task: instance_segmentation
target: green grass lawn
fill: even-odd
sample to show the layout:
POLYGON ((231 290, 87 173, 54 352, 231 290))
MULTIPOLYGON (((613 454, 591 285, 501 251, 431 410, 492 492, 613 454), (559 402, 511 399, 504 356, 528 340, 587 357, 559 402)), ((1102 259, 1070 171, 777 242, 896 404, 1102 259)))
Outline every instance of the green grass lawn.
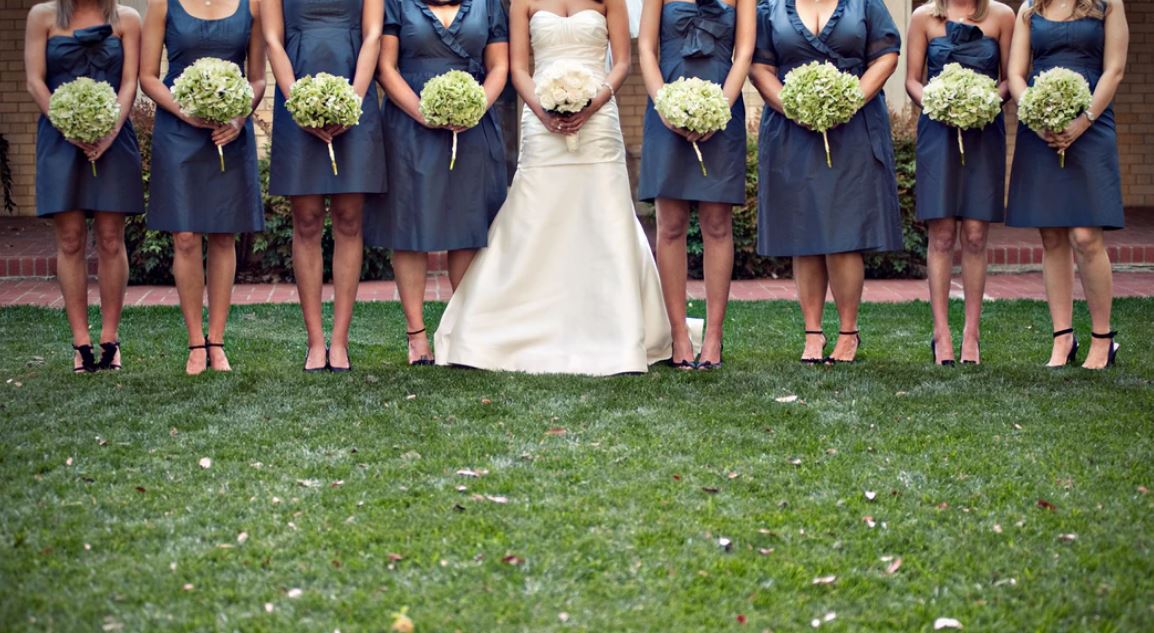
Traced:
MULTIPOLYGON (((735 303, 726 335, 726 367, 714 373, 683 373, 661 367, 644 376, 606 378, 539 377, 404 366, 402 316, 398 304, 360 305, 354 324, 353 374, 303 375, 303 331, 296 306, 236 307, 228 339, 234 373, 184 377, 184 331, 175 308, 130 309, 122 325, 126 371, 73 377, 64 316, 55 310, 0 309, 0 629, 10 631, 386 631, 393 612, 407 606, 419 632, 803 631, 832 612, 819 631, 930 631, 937 617, 957 618, 970 631, 1151 631, 1154 623, 1154 442, 1154 300, 1119 300, 1120 365, 1111 371, 1045 370, 1051 336, 1044 303, 998 302, 987 305, 982 367, 947 369, 929 365, 927 304, 865 306, 860 365, 806 368, 796 362, 802 343, 800 318, 793 303, 735 303)), ((1078 334, 1089 343, 1085 307, 1079 305, 1078 334)))

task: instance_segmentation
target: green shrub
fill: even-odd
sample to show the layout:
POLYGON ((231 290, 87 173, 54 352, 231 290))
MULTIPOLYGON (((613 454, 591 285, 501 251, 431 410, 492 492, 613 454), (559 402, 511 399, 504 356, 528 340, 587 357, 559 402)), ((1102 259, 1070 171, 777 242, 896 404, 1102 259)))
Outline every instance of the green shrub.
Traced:
MULTIPOLYGON (((895 153, 899 200, 902 212, 904 251, 865 256, 866 276, 873 278, 922 278, 925 273, 926 239, 924 227, 916 221, 914 197, 916 141, 916 118, 911 112, 891 115, 895 153)), ((778 278, 791 276, 791 258, 762 257, 756 253, 758 209, 757 130, 751 128, 748 138, 746 172, 746 204, 733 208, 734 268, 734 279, 778 278)), ((703 243, 697 218, 695 213, 691 220, 688 240, 689 266, 690 276, 697 279, 702 278, 703 243)))
POLYGON ((9 214, 14 214, 16 209, 13 197, 13 176, 9 156, 10 144, 4 136, 0 133, 0 186, 3 190, 3 203, 4 211, 9 214))
MULTIPOLYGON (((292 222, 291 209, 286 198, 268 194, 269 161, 266 152, 258 161, 265 214, 265 232, 239 235, 237 239, 238 261, 238 280, 251 282, 292 281, 292 222)), ((144 215, 129 218, 126 227, 126 246, 129 257, 130 284, 173 284, 171 272, 173 251, 171 234, 147 229, 144 215)), ((146 202, 150 177, 151 147, 155 107, 150 101, 138 101, 132 112, 132 122, 137 134, 142 157, 146 202)), ((387 249, 366 249, 362 273, 363 280, 389 279, 393 277, 387 249)), ((324 279, 330 279, 333 244, 330 219, 326 218, 326 227, 322 242, 325 264, 324 279)), ((267 136, 267 124, 262 124, 267 136)))

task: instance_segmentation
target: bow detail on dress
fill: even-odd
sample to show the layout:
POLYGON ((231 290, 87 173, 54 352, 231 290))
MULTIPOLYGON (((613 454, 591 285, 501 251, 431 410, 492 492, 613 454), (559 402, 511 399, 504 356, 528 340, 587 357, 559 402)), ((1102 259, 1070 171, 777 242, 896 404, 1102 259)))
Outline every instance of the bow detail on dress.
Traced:
POLYGON ((688 19, 685 38, 681 51, 682 56, 686 58, 700 58, 711 57, 719 47, 725 47, 725 43, 731 38, 732 27, 723 22, 721 18, 725 15, 727 8, 718 0, 696 0, 695 9, 688 19))
POLYGON ((111 39, 114 30, 111 25, 106 24, 87 28, 76 30, 71 38, 62 38, 58 40, 59 54, 65 66, 74 69, 84 69, 84 72, 78 74, 100 80, 107 80, 106 74, 120 62, 119 40, 111 39))
POLYGON ((467 71, 479 81, 483 80, 485 73, 485 67, 482 60, 476 59, 461 45, 457 38, 460 25, 468 15, 472 5, 472 0, 461 0, 458 12, 450 26, 446 28, 440 18, 436 16, 425 2, 417 0, 416 4, 424 15, 430 20, 435 31, 439 38, 446 47, 468 64, 467 71))
POLYGON ((986 37, 984 33, 978 26, 947 22, 946 27, 947 32, 943 43, 931 42, 933 49, 929 54, 936 59, 931 60, 942 66, 950 62, 956 62, 966 67, 983 73, 996 79, 998 75, 1000 59, 998 53, 998 45, 996 41, 986 37))

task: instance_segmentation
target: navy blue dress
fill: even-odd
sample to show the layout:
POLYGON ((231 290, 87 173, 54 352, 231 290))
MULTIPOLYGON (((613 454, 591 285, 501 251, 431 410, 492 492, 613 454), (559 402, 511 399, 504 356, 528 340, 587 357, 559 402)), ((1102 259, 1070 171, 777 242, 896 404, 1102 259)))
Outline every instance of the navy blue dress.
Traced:
MULTIPOLYGON (((96 163, 97 175, 93 177, 90 163, 82 151, 67 141, 42 114, 38 122, 36 153, 36 186, 37 216, 48 216, 65 211, 108 212, 139 214, 144 212, 143 186, 140 154, 136 136, 130 121, 126 121, 112 144, 96 163)), ((49 37, 46 47, 46 85, 54 92, 59 86, 82 76, 111 84, 114 90, 119 90, 123 70, 124 54, 121 40, 113 34, 113 27, 108 24, 75 30, 74 34, 49 37)))
MULTIPOLYGON (((950 218, 1002 222, 1004 215, 1006 161, 1006 145, 1004 117, 1001 113, 993 123, 982 129, 963 130, 962 134, 966 155, 966 165, 962 165, 957 140, 957 129, 932 120, 923 113, 918 120, 917 145, 917 179, 916 196, 917 218, 921 221, 950 218)), ((955 63, 998 80, 1000 75, 1000 48, 997 40, 985 36, 980 27, 946 21, 947 35, 930 40, 927 51, 927 78, 932 79, 941 73, 946 64, 955 63)))
MULTIPOLYGON (((740 96, 731 109, 733 117, 726 128, 704 143, 698 143, 709 175, 703 175, 691 144, 664 126, 650 99, 645 112, 639 190, 640 199, 651 203, 657 197, 685 200, 734 204, 745 204, 746 143, 744 101, 740 96)), ((664 81, 668 83, 682 77, 698 77, 724 86, 732 64, 736 27, 736 10, 720 0, 699 0, 692 2, 678 0, 664 5, 661 18, 659 63, 664 81)))
MULTIPOLYGON (((285 98, 278 86, 275 99, 271 153, 269 192, 274 195, 294 195, 360 193, 382 193, 386 190, 385 155, 375 81, 363 99, 360 123, 332 141, 340 175, 333 175, 326 144, 300 128, 285 107, 285 98)), ((296 77, 325 72, 353 81, 362 42, 362 0, 285 0, 283 5, 285 48, 296 77)))
MULTIPOLYGON (((420 252, 480 248, 487 245, 489 226, 506 198, 508 185, 503 136, 493 110, 488 111, 477 126, 459 134, 456 169, 449 171, 453 132, 426 128, 389 100, 384 105, 385 142, 389 165, 388 186, 384 209, 365 215, 365 240, 368 245, 420 252)), ((485 81, 484 49, 488 44, 508 42, 507 18, 499 0, 463 0, 451 25, 447 29, 422 0, 388 0, 386 4, 385 33, 399 38, 399 72, 418 96, 428 80, 453 69, 468 72, 480 83, 485 81)))
MULTIPOLYGON (((903 249, 903 242, 889 114, 884 96, 881 92, 846 123, 828 131, 833 166, 828 168, 822 135, 805 129, 771 108, 764 108, 759 137, 759 221, 758 253, 764 256, 801 256, 863 251, 879 252, 903 249)), ((875 58, 900 51, 900 35, 882 0, 841 0, 824 29, 816 36, 805 26, 796 12, 796 0, 768 0, 758 8, 758 41, 754 62, 776 67, 780 80, 795 67, 814 61, 830 63, 860 77, 875 58)))
MULTIPOLYGON (((147 223, 150 229, 170 232, 221 233, 259 232, 265 229, 253 123, 248 120, 238 138, 224 147, 225 172, 221 172, 219 155, 210 130, 190 126, 169 112, 157 108, 152 147, 149 208, 147 223)), ((214 20, 199 19, 187 13, 179 0, 168 0, 165 40, 168 58, 168 72, 163 82, 170 88, 183 71, 201 57, 214 57, 231 61, 245 70, 253 20, 247 0, 240 0, 236 12, 230 17, 214 20)))
MULTIPOLYGON (((1065 169, 1060 168, 1058 154, 1025 125, 1019 125, 1011 179, 1006 225, 1018 227, 1100 227, 1106 229, 1121 229, 1124 225, 1123 203, 1114 113, 1111 105, 1067 151, 1065 169)), ((1095 90, 1103 70, 1105 35, 1104 20, 1090 17, 1066 22, 1054 22, 1034 13, 1031 17, 1031 47, 1033 55, 1033 76, 1055 67, 1064 67, 1081 73, 1095 90)))

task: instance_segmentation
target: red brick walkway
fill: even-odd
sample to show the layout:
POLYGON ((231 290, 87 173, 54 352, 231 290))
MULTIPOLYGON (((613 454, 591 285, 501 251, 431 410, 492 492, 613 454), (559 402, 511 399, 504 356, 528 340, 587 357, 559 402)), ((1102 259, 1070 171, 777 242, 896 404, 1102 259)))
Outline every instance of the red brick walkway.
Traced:
MULTIPOLYGON (((43 279, 0 280, 0 306, 25 305, 62 307, 63 303, 55 281, 43 279)), ((1007 275, 994 275, 989 278, 986 295, 988 299, 1045 299, 1040 272, 1007 275)), ((863 297, 866 302, 887 303, 927 300, 926 282, 922 280, 868 280, 863 297)), ((751 280, 734 282, 730 297, 738 301, 777 300, 795 300, 796 294, 792 280, 751 280)), ((290 283, 271 284, 238 284, 233 292, 234 304, 297 303, 296 287, 290 283)), ((1118 297, 1154 297, 1154 272, 1118 272, 1115 276, 1115 291, 1118 297)), ((177 305, 178 298, 175 288, 156 286, 133 286, 128 289, 126 303, 130 305, 177 305)), ((398 299, 395 283, 390 281, 362 282, 358 295, 359 301, 394 301, 398 299)), ((447 277, 430 277, 427 295, 428 300, 447 301, 451 294, 447 277)), ((697 300, 704 299, 703 282, 690 282, 690 298, 697 300)), ((89 302, 94 305, 99 301, 96 285, 92 284, 89 290, 89 302)), ((961 297, 960 280, 955 280, 953 295, 961 297)), ((332 288, 326 285, 324 292, 325 301, 332 299, 332 288)), ((1083 299, 1080 286, 1075 287, 1077 299, 1083 299)))

